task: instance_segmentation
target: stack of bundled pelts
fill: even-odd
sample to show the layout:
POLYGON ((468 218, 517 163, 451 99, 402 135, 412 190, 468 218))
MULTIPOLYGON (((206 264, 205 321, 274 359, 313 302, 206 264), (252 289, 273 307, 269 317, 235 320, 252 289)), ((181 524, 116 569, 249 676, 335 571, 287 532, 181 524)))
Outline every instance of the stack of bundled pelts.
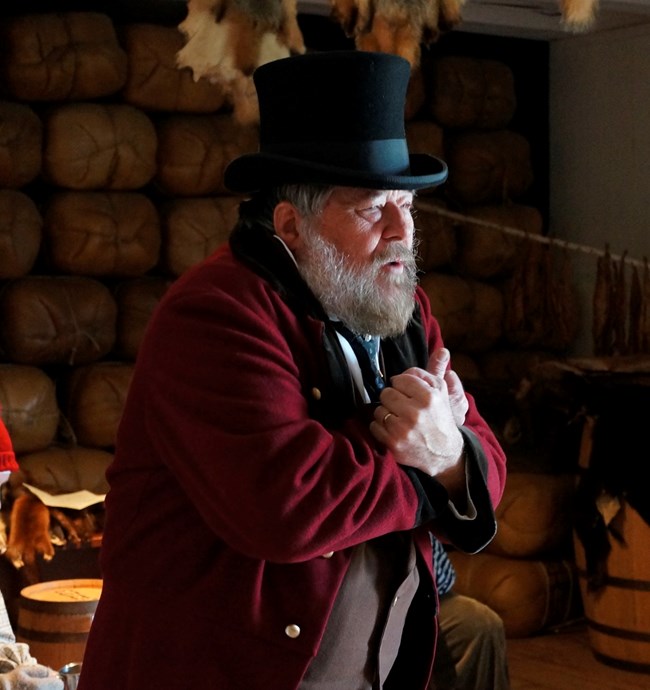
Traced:
POLYGON ((176 69, 175 59, 183 40, 175 28, 148 24, 117 25, 105 14, 90 12, 17 15, 4 21, 0 113, 0 406, 20 459, 21 473, 12 480, 17 491, 24 480, 54 494, 86 489, 102 494, 106 490, 104 471, 112 457, 116 431, 142 334, 151 312, 172 280, 223 243, 234 221, 238 199, 228 195, 222 185, 223 169, 231 158, 257 147, 257 129, 236 125, 221 87, 203 81, 195 83, 188 72, 176 69))

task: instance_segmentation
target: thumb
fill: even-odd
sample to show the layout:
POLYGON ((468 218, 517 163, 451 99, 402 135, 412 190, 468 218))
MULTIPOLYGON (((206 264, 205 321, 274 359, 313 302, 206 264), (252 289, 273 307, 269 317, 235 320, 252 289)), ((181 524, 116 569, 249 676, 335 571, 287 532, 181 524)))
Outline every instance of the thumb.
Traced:
POLYGON ((437 377, 443 378, 444 376, 450 361, 450 352, 445 348, 437 348, 431 354, 428 362, 427 369, 428 372, 437 377))

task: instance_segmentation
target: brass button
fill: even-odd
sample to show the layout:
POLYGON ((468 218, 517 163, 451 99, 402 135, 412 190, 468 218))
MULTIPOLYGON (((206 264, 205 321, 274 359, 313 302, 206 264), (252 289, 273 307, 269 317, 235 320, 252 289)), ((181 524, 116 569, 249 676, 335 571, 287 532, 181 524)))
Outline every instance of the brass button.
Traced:
POLYGON ((285 627, 285 634, 289 637, 293 639, 297 638, 301 634, 301 630, 299 626, 295 624, 291 624, 285 627))
POLYGON ((329 551, 331 552, 324 553, 322 556, 323 558, 330 559, 334 555, 334 551, 329 551))
POLYGON ((312 397, 316 400, 320 400, 322 396, 321 390, 316 387, 313 387, 311 391, 312 395, 312 397))

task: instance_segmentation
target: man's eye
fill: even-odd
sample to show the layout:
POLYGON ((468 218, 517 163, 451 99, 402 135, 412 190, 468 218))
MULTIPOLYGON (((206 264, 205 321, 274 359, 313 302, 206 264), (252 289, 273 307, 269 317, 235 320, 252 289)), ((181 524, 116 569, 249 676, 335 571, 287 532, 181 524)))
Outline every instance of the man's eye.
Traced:
POLYGON ((362 209, 359 212, 362 217, 367 218, 381 217, 384 208, 383 205, 375 205, 362 209))

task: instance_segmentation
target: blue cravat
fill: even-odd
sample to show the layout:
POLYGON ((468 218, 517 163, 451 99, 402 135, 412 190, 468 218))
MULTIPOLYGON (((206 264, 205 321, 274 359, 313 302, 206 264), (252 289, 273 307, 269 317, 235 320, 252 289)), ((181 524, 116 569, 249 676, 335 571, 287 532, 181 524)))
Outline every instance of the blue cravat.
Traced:
POLYGON ((335 321, 333 324, 336 330, 342 334, 350 344, 358 360, 362 374, 365 387, 372 402, 378 402, 379 398, 379 394, 385 386, 384 380, 378 365, 378 356, 380 339, 376 336, 361 336, 353 332, 340 321, 335 321))

